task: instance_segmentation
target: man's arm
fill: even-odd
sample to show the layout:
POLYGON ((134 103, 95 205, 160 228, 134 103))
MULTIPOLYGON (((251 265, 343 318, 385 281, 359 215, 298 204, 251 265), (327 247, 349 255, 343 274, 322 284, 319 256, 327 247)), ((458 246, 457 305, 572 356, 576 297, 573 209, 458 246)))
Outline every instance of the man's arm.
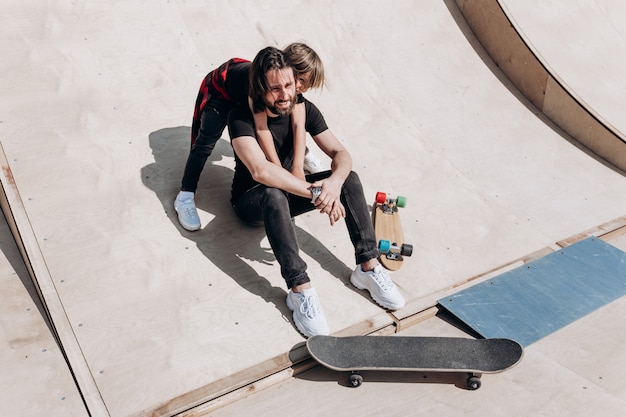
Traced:
POLYGON ((352 169, 352 160, 351 156, 347 150, 339 141, 331 131, 330 129, 327 129, 312 138, 323 152, 331 158, 331 167, 332 173, 331 177, 336 177, 342 184, 350 173, 352 169))
POLYGON ((255 181, 270 187, 281 189, 292 194, 310 198, 311 194, 309 188, 311 184, 294 176, 288 171, 282 167, 272 163, 267 160, 256 139, 251 136, 241 136, 232 139, 232 145, 235 152, 239 158, 248 169, 255 181))

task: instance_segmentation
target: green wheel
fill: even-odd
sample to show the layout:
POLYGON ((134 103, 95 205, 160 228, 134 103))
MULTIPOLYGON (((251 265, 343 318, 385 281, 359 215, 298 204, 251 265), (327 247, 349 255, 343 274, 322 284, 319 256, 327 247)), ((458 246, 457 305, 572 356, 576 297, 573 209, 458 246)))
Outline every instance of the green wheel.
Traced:
POLYGON ((402 196, 398 196, 396 202, 397 206, 402 208, 406 206, 406 197, 402 196))
POLYGON ((379 243, 378 247, 381 252, 386 253, 390 251, 391 245, 390 241, 386 240, 380 240, 379 243))

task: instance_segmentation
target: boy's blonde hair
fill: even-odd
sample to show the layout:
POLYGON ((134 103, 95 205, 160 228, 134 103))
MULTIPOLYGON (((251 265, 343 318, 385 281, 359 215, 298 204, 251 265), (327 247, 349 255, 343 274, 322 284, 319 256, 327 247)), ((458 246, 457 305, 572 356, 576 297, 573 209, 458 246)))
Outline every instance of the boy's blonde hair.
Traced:
POLYGON ((297 73, 310 73, 309 84, 308 82, 307 88, 320 88, 325 85, 324 76, 324 69, 322 61, 316 52, 307 45, 303 43, 296 42, 288 45, 283 51, 287 59, 291 64, 297 73))

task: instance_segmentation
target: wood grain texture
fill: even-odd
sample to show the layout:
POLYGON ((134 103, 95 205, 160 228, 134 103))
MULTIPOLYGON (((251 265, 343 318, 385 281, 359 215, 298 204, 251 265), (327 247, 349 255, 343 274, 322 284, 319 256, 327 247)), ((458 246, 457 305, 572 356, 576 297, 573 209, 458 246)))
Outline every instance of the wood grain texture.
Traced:
MULTIPOLYGON (((343 221, 331 228, 327 216, 312 211, 294 220, 301 253, 334 334, 360 334, 393 329, 397 321, 430 308, 437 295, 541 251, 582 232, 624 216, 626 178, 575 147, 511 93, 484 54, 452 2, 433 1, 355 2, 297 2, 278 0, 271 7, 249 0, 222 2, 208 9, 202 0, 180 2, 45 2, 6 0, 0 17, 3 48, 0 111, 0 136, 31 232, 28 241, 38 248, 54 291, 49 304, 63 309, 66 319, 57 324, 75 336, 75 352, 86 364, 85 376, 91 375, 107 414, 113 417, 147 416, 180 399, 196 404, 250 381, 250 377, 303 341, 285 304, 287 289, 263 228, 246 226, 234 215, 229 199, 235 160, 226 130, 203 170, 196 198, 203 229, 190 234, 179 226, 172 206, 189 150, 189 127, 198 86, 208 71, 235 55, 250 59, 263 47, 305 40, 321 55, 331 89, 305 93, 320 109, 333 133, 349 151, 367 197, 381 189, 410 190, 410 205, 402 210, 403 235, 415 248, 409 264, 392 274, 408 305, 391 316, 348 282, 355 265, 354 249, 343 221)), ((330 167, 330 162, 309 137, 308 146, 330 167)), ((565 380, 555 372, 554 381, 565 380)))
MULTIPOLYGON (((398 210, 392 211, 384 211, 380 204, 375 204, 373 218, 376 238, 377 242, 385 239, 395 246, 399 246, 405 243, 403 230, 398 210)), ((384 267, 392 271, 397 271, 402 265, 405 260, 387 258, 386 254, 381 253, 379 260, 384 267)))

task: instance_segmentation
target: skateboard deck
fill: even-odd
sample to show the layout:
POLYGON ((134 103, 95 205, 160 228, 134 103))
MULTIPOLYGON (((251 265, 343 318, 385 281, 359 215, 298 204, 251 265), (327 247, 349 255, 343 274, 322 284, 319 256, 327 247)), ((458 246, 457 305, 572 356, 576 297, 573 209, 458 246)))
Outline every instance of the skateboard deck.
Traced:
POLYGON ((338 371, 350 371, 349 384, 354 387, 360 386, 363 380, 358 371, 410 371, 433 372, 452 372, 467 373, 467 388, 473 391, 481 387, 481 374, 501 372, 517 364, 523 356, 523 347, 511 339, 478 339, 442 337, 378 336, 355 336, 345 337, 323 336, 313 336, 307 340, 307 348, 314 359, 326 367, 338 371))
POLYGON ((398 211, 398 207, 404 207, 406 200, 404 197, 391 198, 384 193, 378 191, 374 205, 373 218, 376 239, 380 253, 379 259, 382 265, 388 270, 395 271, 401 267, 405 256, 410 256, 413 250, 412 245, 404 244, 404 236, 398 211))

